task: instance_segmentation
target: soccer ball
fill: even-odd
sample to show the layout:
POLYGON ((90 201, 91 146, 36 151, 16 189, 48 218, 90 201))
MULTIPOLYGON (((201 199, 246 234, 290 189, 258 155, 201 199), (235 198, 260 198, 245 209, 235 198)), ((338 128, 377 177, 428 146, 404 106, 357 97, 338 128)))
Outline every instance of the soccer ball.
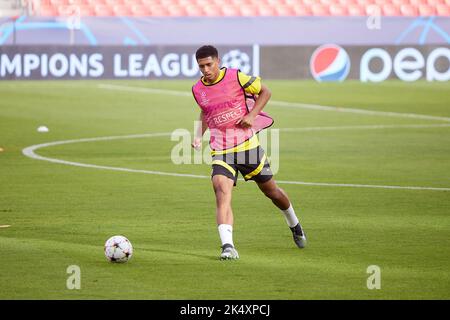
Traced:
POLYGON ((105 244, 104 250, 106 258, 111 262, 122 263, 126 262, 131 259, 133 252, 133 248, 131 242, 125 237, 120 235, 116 235, 108 239, 105 244))
POLYGON ((250 58, 246 53, 241 51, 237 49, 230 51, 223 55, 222 60, 222 65, 228 68, 240 69, 243 73, 249 73, 251 70, 250 62, 250 58))

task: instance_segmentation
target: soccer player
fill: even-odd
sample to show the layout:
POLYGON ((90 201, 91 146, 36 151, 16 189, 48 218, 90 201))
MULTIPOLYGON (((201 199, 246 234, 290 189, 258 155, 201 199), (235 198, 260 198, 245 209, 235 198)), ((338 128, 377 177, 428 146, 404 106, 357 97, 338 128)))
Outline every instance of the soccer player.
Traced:
POLYGON ((199 119, 201 124, 196 131, 192 147, 200 149, 203 135, 208 127, 210 131, 210 143, 212 159, 212 183, 216 199, 216 216, 222 251, 219 258, 223 260, 240 258, 233 242, 233 214, 231 206, 232 191, 237 181, 239 171, 246 181, 251 180, 255 181, 261 191, 281 210, 292 233, 295 244, 300 248, 304 248, 306 244, 306 238, 292 205, 286 193, 278 187, 273 177, 269 163, 264 152, 259 143, 256 133, 272 125, 274 121, 262 110, 271 97, 271 92, 261 81, 260 77, 249 76, 236 69, 220 68, 220 61, 217 49, 209 44, 199 48, 196 52, 196 59, 200 70, 203 75, 199 81, 193 86, 192 91, 195 99, 201 110, 199 119))

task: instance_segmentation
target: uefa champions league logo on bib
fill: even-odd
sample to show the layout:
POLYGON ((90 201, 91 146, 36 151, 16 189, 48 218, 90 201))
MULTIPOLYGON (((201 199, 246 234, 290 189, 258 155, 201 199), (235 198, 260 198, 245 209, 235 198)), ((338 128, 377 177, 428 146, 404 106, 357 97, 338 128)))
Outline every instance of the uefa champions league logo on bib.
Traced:
POLYGON ((244 73, 250 73, 251 69, 250 60, 250 58, 248 54, 237 49, 236 50, 232 50, 223 55, 222 60, 222 65, 225 67, 229 68, 238 69, 244 73))

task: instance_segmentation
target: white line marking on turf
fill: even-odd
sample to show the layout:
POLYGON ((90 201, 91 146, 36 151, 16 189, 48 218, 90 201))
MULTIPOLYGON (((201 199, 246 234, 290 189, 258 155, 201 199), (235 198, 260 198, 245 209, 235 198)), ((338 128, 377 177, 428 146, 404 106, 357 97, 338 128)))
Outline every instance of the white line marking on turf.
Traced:
POLYGON ((117 167, 106 166, 87 164, 40 156, 34 152, 35 150, 48 147, 65 144, 89 142, 100 141, 104 141, 126 139, 140 138, 164 136, 170 136, 172 133, 151 133, 149 134, 144 134, 120 136, 116 136, 92 138, 69 140, 52 142, 31 146, 23 149, 22 152, 25 156, 35 159, 40 160, 67 165, 90 168, 111 170, 118 171, 140 173, 174 176, 198 178, 205 178, 206 176, 188 174, 166 173, 168 172, 155 171, 132 169, 117 167))
POLYGON ((376 185, 354 184, 348 184, 328 183, 306 182, 290 181, 276 180, 277 183, 286 184, 310 185, 313 186, 323 186, 340 187, 344 187, 367 188, 372 188, 391 189, 395 189, 418 190, 424 190, 445 191, 450 191, 450 188, 427 187, 409 186, 382 185, 376 185))
POLYGON ((135 87, 119 85, 105 84, 98 84, 98 87, 102 89, 124 91, 133 92, 150 93, 167 95, 184 96, 192 97, 192 93, 181 91, 172 90, 166 89, 160 89, 141 87, 135 87))
MULTIPOLYGON (((342 107, 325 106, 319 105, 293 102, 270 100, 269 104, 293 108, 311 109, 313 110, 330 111, 350 113, 379 116, 407 118, 450 122, 450 118, 448 117, 434 116, 422 114, 389 112, 385 111, 378 111, 362 109, 342 107)), ((192 97, 192 93, 188 92, 164 89, 159 89, 140 87, 134 87, 121 85, 105 84, 98 84, 98 88, 109 90, 116 90, 134 92, 148 93, 181 96, 192 97)))
MULTIPOLYGON (((24 155, 33 159, 80 167, 127 172, 149 174, 180 177, 201 178, 210 178, 210 176, 189 174, 176 173, 157 171, 133 169, 118 167, 105 166, 75 162, 41 156, 34 152, 38 149, 65 144, 115 140, 126 139, 171 136, 170 132, 165 133, 156 133, 116 136, 88 138, 50 142, 27 147, 22 150, 24 155)), ((427 187, 409 186, 372 185, 360 184, 323 183, 295 181, 289 181, 277 180, 278 183, 285 184, 290 184, 312 186, 343 187, 366 188, 398 189, 417 190, 450 191, 450 188, 427 187)), ((289 130, 296 129, 307 129, 303 131, 322 130, 326 130, 334 127, 310 127, 308 128, 285 128, 289 130)), ((421 128, 441 126, 449 126, 447 125, 420 125, 421 128)), ((387 126, 380 125, 378 126, 368 126, 372 129, 381 129, 387 126)), ((350 126, 351 129, 364 129, 364 126, 350 126)), ((414 129, 418 125, 409 125, 414 129)), ((404 128, 408 125, 402 125, 398 127, 404 128)), ((394 128, 392 124, 389 128, 394 128)))
POLYGON ((428 120, 432 120, 450 122, 450 118, 446 117, 435 116, 420 114, 391 112, 360 109, 343 107, 321 106, 322 105, 307 104, 290 102, 280 101, 271 101, 273 104, 286 107, 297 108, 309 109, 327 111, 332 111, 348 113, 352 113, 368 115, 381 116, 393 117, 408 118, 428 120))
POLYGON ((0 228, 8 228, 12 225, 0 225, 0 228))
POLYGON ((314 127, 292 128, 281 128, 278 130, 287 132, 294 131, 325 131, 346 130, 356 130, 385 129, 408 128, 433 128, 450 127, 450 124, 431 124, 433 125, 412 124, 410 125, 406 124, 404 125, 365 125, 345 126, 341 126, 319 127, 314 127))

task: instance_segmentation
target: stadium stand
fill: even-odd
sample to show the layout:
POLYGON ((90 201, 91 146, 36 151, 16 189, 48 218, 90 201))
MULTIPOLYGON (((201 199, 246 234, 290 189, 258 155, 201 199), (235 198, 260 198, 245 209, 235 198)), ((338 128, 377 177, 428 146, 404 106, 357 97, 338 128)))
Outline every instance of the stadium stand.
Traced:
POLYGON ((244 2, 237 0, 11 0, 4 0, 0 9, 11 14, 16 14, 18 2, 27 8, 29 14, 37 16, 64 16, 78 13, 82 16, 149 16, 158 17, 209 16, 213 17, 218 16, 228 17, 245 16, 364 16, 377 11, 384 16, 450 16, 450 0, 248 0, 244 2))
POLYGON ((16 0, 4 0, 0 1, 0 16, 9 17, 13 17, 18 16, 23 13, 23 9, 24 5, 25 4, 20 1, 16 0))

